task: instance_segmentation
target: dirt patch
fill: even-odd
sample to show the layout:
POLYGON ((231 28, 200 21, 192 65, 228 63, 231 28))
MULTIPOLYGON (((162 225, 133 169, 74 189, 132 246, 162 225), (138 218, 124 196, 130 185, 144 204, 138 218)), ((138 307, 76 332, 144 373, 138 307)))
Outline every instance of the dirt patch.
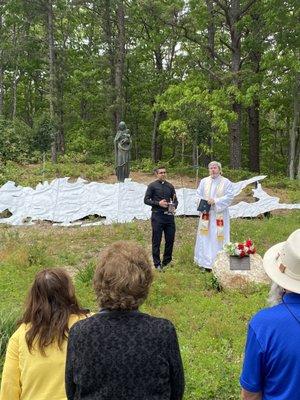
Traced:
MULTIPOLYGON (((166 179, 173 184, 176 189, 183 188, 187 188, 196 189, 198 185, 200 179, 192 178, 188 176, 182 176, 170 174, 166 179)), ((130 177, 132 181, 140 183, 147 185, 155 180, 154 174, 136 171, 130 173, 130 177)), ((252 188, 253 190, 255 185, 248 185, 239 195, 235 197, 233 204, 237 204, 238 202, 243 201, 250 203, 256 202, 253 196, 252 188)), ((281 203, 290 203, 289 199, 285 189, 271 188, 263 188, 270 196, 279 197, 281 203)), ((112 174, 103 178, 102 182, 112 184, 117 182, 116 176, 112 174)), ((262 186, 264 186, 262 180, 262 186)))
MULTIPOLYGON (((198 183, 194 177, 194 179, 187 176, 169 175, 167 179, 173 184, 175 188, 184 188, 182 187, 191 188, 197 188, 198 183)), ((130 177, 132 181, 140 183, 147 185, 154 181, 156 179, 154 174, 136 171, 134 172, 130 172, 130 177)), ((112 174, 103 178, 101 181, 105 183, 117 183, 116 175, 112 174)))

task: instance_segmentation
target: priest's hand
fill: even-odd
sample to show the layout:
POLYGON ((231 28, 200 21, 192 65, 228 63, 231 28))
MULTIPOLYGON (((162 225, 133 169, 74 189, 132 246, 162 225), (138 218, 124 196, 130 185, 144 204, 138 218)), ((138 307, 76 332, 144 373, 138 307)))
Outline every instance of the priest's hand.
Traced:
POLYGON ((207 200, 208 204, 212 205, 216 204, 215 203, 214 199, 211 198, 207 200))
POLYGON ((159 206, 164 208, 168 208, 168 203, 166 199, 163 199, 159 201, 159 206))

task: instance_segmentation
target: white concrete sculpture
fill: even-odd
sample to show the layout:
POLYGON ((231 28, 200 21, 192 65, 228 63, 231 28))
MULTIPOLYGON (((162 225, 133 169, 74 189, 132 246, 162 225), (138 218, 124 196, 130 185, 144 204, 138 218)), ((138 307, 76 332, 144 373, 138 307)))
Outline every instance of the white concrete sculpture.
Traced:
MULTIPOLYGON (((80 178, 75 182, 69 182, 67 177, 53 180, 50 184, 46 182, 37 185, 35 189, 28 187, 16 186, 14 182, 9 181, 0 188, 0 211, 9 210, 12 215, 7 218, 0 218, 0 223, 15 225, 30 225, 39 220, 46 220, 61 226, 82 225, 81 219, 91 215, 97 215, 104 218, 97 222, 84 223, 84 225, 109 224, 116 222, 120 223, 129 222, 135 219, 145 220, 150 218, 151 212, 150 207, 144 204, 143 200, 146 189, 146 185, 134 182, 128 179, 123 183, 108 184, 95 182, 88 182, 80 178)), ((253 217, 265 212, 277 209, 300 209, 300 204, 280 204, 278 198, 269 196, 258 184, 258 188, 253 190, 254 196, 260 200, 254 203, 241 202, 229 208, 231 218, 246 217, 253 217)), ((185 215, 189 216, 198 215, 195 202, 196 194, 196 189, 181 188, 176 190, 179 202, 176 215, 185 215)), ((258 176, 250 179, 234 183, 235 196, 239 194, 243 188, 252 183, 262 180, 266 176, 258 176)))

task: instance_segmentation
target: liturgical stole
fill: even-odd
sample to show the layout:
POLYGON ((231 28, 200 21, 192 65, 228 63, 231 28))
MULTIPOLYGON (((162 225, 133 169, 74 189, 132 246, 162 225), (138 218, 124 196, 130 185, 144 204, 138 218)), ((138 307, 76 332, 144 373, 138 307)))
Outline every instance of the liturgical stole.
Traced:
MULTIPOLYGON (((199 235, 207 235, 209 231, 210 222, 209 213, 200 213, 199 235)), ((224 231, 223 233, 224 228, 223 213, 217 213, 216 215, 217 235, 217 239, 221 241, 225 240, 224 239, 224 231)), ((204 187, 204 199, 207 200, 211 197, 210 192, 211 194, 211 188, 213 180, 210 176, 205 182, 204 187)), ((225 179, 222 176, 219 183, 217 186, 215 196, 218 198, 224 196, 225 179)))

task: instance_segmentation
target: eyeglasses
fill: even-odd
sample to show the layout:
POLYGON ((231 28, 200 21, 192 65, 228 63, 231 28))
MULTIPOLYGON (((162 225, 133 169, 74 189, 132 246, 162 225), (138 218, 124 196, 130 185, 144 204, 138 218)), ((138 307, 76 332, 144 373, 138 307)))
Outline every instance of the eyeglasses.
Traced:
POLYGON ((166 171, 162 171, 164 172, 157 172, 157 174, 166 174, 166 171))

